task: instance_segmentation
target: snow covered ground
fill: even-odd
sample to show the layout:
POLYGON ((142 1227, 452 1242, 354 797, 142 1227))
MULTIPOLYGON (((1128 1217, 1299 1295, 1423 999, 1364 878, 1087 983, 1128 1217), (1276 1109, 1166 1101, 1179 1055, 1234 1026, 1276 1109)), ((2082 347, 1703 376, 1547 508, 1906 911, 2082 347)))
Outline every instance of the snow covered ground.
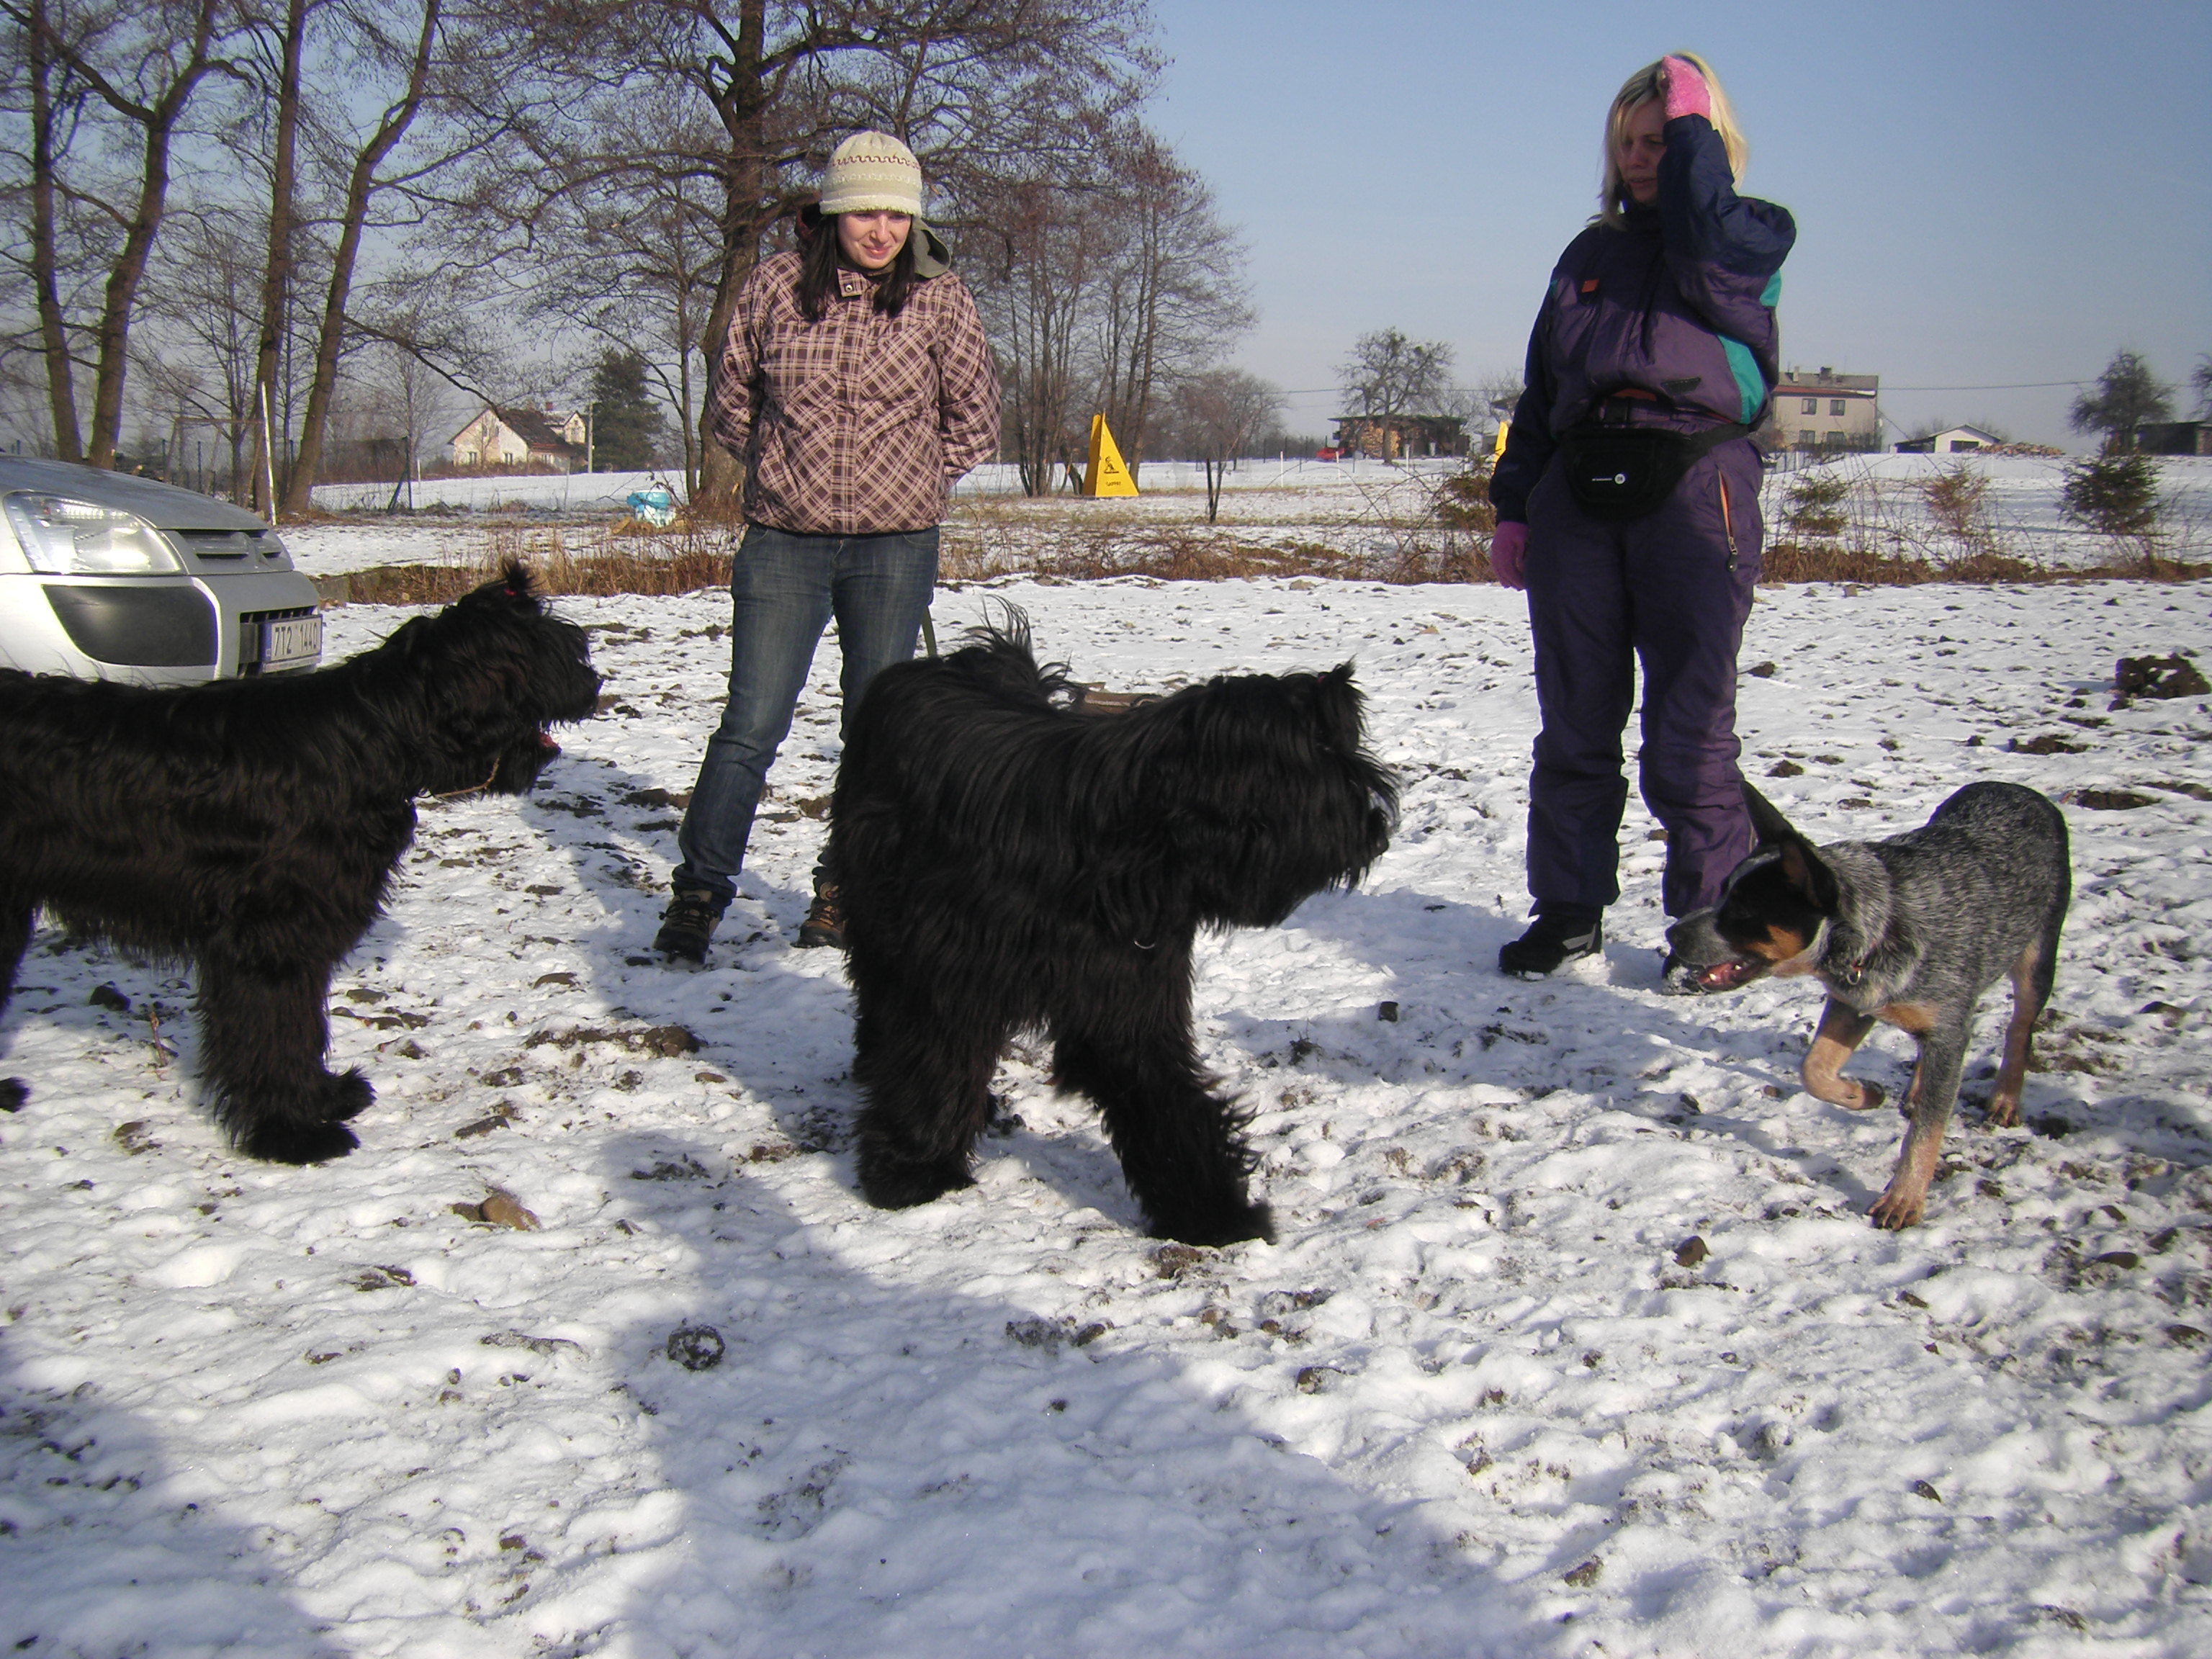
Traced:
MULTIPOLYGON (((791 950, 836 760, 835 649, 823 649, 710 969, 672 973, 649 956, 678 813, 721 695, 723 598, 562 601, 593 634, 611 699, 529 799, 428 806, 390 908, 334 988, 334 1055, 376 1083, 359 1153, 319 1170, 256 1166, 227 1152, 195 1104, 187 981, 40 930, 0 1040, 32 1097, 0 1136, 0 1647, 38 1656, 1231 1656, 2200 1655, 2212 1649, 2212 1121, 2203 1045, 2212 976, 2212 715, 2203 699, 2106 709, 2116 657, 2208 647, 2212 584, 1763 590, 1742 656, 1747 770, 1818 840, 1893 833, 1976 777, 2141 795, 2132 811, 2069 806, 2077 894, 2024 1128, 1991 1133, 1964 1108, 1924 1226, 1895 1236, 1867 1224, 1902 1124, 1814 1103, 1795 1075, 1818 996, 1796 982, 1689 1001, 1657 994, 1659 848, 1632 805, 1623 899, 1603 962, 1540 985, 1498 978, 1494 953, 1520 927, 1522 800, 1534 708, 1521 601, 1498 588, 1126 581, 944 592, 940 638, 1008 598, 1081 678, 1129 690, 1357 659, 1375 746, 1406 781, 1401 832, 1366 885, 1202 948, 1198 995, 1204 1052, 1246 1102, 1281 1242, 1191 1255, 1146 1240, 1092 1119, 1018 1050, 999 1080, 1018 1123, 985 1143, 975 1189, 899 1215, 869 1211, 852 1188, 848 996, 834 955, 791 950), (672 1335, 710 1325, 720 1363, 677 1364, 672 1335)), ((368 646, 404 613, 357 606, 329 613, 333 655, 368 646)), ((1910 1047, 1884 1030, 1856 1064, 1898 1094, 1910 1047)), ((1971 1068, 1985 1091, 1994 999, 1971 1068)))
MULTIPOLYGON (((1387 561, 1419 538, 1441 482, 1458 464, 1288 461, 1244 461, 1227 478, 1217 526, 1206 525, 1201 479, 1194 464, 1151 462, 1143 470, 1140 497, 1107 501, 1019 496, 1012 465, 993 463, 962 481, 947 526, 947 555, 993 572, 1023 569, 1073 538, 1192 532, 1264 545, 1316 546, 1387 561)), ((2064 458, 1888 455, 1852 456, 1802 471, 1770 472, 1762 495, 1769 532, 1780 534, 1794 487, 1809 476, 1844 479, 1842 542, 1884 555, 1939 562, 1985 550, 2049 567, 2073 568, 2131 560, 2135 552, 2067 521, 2059 512, 2064 458), (1966 522, 1967 541, 1943 527, 1931 510, 1929 485, 1958 471, 1987 482, 1966 522)), ((527 520, 553 518, 570 551, 582 551, 624 512, 624 496, 652 482, 647 473, 435 481, 422 487, 426 512, 408 518, 368 511, 339 522, 283 527, 301 568, 324 575, 394 563, 481 564, 495 532, 477 514, 495 507, 522 510, 499 520, 511 535, 527 520), (434 500, 468 507, 465 514, 426 510, 434 500)), ((2212 458, 2159 458, 2167 558, 2212 562, 2212 458)), ((384 506, 390 486, 331 486, 317 491, 318 504, 334 511, 384 506)))

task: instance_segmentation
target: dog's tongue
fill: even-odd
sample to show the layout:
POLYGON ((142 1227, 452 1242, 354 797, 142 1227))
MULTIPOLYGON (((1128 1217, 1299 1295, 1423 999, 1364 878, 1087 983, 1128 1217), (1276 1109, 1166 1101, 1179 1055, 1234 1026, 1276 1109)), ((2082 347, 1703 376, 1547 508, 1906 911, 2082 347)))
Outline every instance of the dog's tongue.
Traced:
POLYGON ((538 738, 541 748, 547 752, 548 757, 558 755, 561 751, 561 747, 548 731, 541 729, 538 738))

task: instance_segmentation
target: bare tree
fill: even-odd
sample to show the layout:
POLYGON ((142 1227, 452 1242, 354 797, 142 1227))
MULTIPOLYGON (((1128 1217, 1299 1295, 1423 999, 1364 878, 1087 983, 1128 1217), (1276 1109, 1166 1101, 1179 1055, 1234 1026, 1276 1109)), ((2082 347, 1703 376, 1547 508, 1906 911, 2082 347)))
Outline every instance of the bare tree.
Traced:
POLYGON ((1253 443, 1278 420, 1283 406, 1282 391, 1272 383, 1243 371, 1225 368, 1209 371, 1186 380, 1175 392, 1175 405, 1178 428, 1184 441, 1204 464, 1208 523, 1217 521, 1220 491, 1230 463, 1243 455, 1253 443))
POLYGON ((424 453, 449 432, 460 413, 455 392, 450 382, 411 350, 381 341, 369 355, 370 367, 356 388, 354 400, 369 430, 399 439, 398 472, 389 506, 397 508, 404 490, 410 511, 415 504, 411 492, 424 453))
POLYGON ((367 334, 349 308, 365 239, 374 234, 389 238, 421 227, 449 207, 468 167, 512 140, 520 162, 534 98, 544 90, 535 77, 537 37, 507 24, 498 9, 418 0, 402 9, 389 0, 343 0, 331 8, 342 29, 331 51, 331 68, 343 72, 354 88, 383 93, 387 100, 372 119, 345 127, 337 118, 350 100, 329 100, 309 141, 333 189, 331 205, 317 216, 316 227, 332 236, 307 396, 286 495, 287 512, 303 512, 311 501, 341 356, 367 334))
POLYGON ((227 0, 0 0, 0 11, 23 55, 31 94, 31 265, 40 277, 40 339, 46 358, 57 450, 103 466, 112 463, 123 417, 131 325, 138 290, 167 207, 174 151, 189 106, 210 76, 243 77, 230 52, 235 18, 227 0), (58 283, 58 199, 65 194, 74 207, 106 216, 104 240, 110 244, 97 320, 89 328, 94 385, 89 434, 78 430, 73 384, 76 366, 58 283), (58 141, 64 112, 80 108, 97 116, 118 144, 127 143, 135 157, 129 186, 112 191, 77 187, 64 168, 82 152, 58 141))
POLYGON ((211 212, 190 216, 174 240, 173 252, 147 285, 146 331, 153 338, 143 358, 157 397, 173 404, 179 416, 179 444, 184 424, 210 427, 229 451, 228 482, 234 498, 243 505, 256 496, 258 467, 248 464, 248 445, 258 425, 256 366, 258 356, 256 252, 252 228, 237 215, 211 212))
POLYGON ((1035 496, 1050 492, 1055 477, 1072 466, 1085 378, 1080 321, 1109 236, 1098 200, 1050 185, 1035 185, 1002 193, 975 278, 979 305, 1000 364, 1003 404, 1001 445, 1015 459, 1024 493, 1035 496))
POLYGON ((1360 404, 1357 412, 1364 416, 1386 416, 1419 412, 1435 412, 1433 406, 1445 392, 1455 351, 1447 341, 1414 342, 1395 327, 1364 333, 1355 341, 1351 356, 1338 368, 1340 384, 1360 404))
POLYGON ((1246 247, 1217 217, 1211 191, 1152 134, 1132 126, 1109 159, 1115 194, 1109 222, 1117 240, 1100 264, 1096 296, 1088 307, 1096 320, 1097 401, 1116 434, 1133 479, 1146 453, 1153 410, 1181 381, 1219 359, 1254 320, 1243 275, 1246 247))
POLYGON ((680 89, 648 88, 602 107, 586 154, 618 160, 610 165, 579 167, 566 187, 546 202, 537 220, 527 299, 534 315, 640 357, 656 389, 678 415, 687 492, 699 487, 701 430, 689 416, 702 379, 705 331, 722 264, 711 174, 696 159, 714 151, 714 140, 680 89))
POLYGON ((89 91, 56 60, 46 38, 47 6, 40 0, 19 20, 11 15, 6 60, 6 112, 22 126, 20 139, 9 147, 10 173, 22 183, 2 186, 15 234, 9 238, 8 261, 29 293, 36 319, 35 331, 9 343, 37 358, 44 386, 46 428, 56 453, 68 460, 81 459, 82 437, 75 383, 82 364, 71 343, 70 318, 77 295, 64 293, 64 271, 73 279, 92 264, 74 245, 81 240, 63 178, 89 91))
MULTIPOLYGON (((1111 116, 1134 102, 1154 75, 1142 0, 542 0, 534 15, 550 40, 588 42, 590 57, 570 59, 574 72, 599 76, 599 95, 579 111, 580 132, 550 160, 552 186, 679 168, 699 186, 672 198, 711 228, 713 293, 700 330, 705 384, 688 415, 702 432, 738 288, 757 261, 764 234, 803 198, 837 135, 864 125, 891 131, 916 149, 949 224, 974 223, 973 210, 1002 179, 1081 172, 1111 116), (590 140, 611 127, 609 114, 645 88, 678 93, 688 111, 656 136, 655 153, 605 153, 590 140), (697 152, 669 153, 668 137, 703 143, 697 152)), ((736 464, 712 443, 701 444, 701 496, 727 498, 736 464)), ((516 225, 536 217, 533 207, 514 216, 516 225)))

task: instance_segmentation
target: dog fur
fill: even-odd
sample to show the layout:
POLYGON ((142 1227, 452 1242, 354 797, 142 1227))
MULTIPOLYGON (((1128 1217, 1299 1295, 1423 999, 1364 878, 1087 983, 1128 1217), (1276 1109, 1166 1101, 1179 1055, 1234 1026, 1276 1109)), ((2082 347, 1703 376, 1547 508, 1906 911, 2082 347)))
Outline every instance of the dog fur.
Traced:
POLYGON ((969 1152, 990 1111, 989 1085, 1000 1053, 1018 1030, 1050 1033, 1056 1085, 1094 1102, 1153 1234, 1205 1246, 1273 1236, 1268 1207, 1247 1200, 1243 1121, 1201 1068, 1192 1033, 1192 945, 1198 928, 1273 926, 1316 890, 1354 883, 1387 846, 1395 811, 1395 782, 1362 748, 1361 702, 1347 664, 1329 672, 1218 678, 1121 712, 1084 714, 1062 671, 1035 663, 1025 620, 1017 611, 952 655, 890 667, 872 684, 852 723, 833 799, 829 864, 840 886, 857 1006, 855 1075, 866 1096, 857 1139, 860 1190, 878 1207, 908 1207, 970 1183, 969 1152))
POLYGON ((551 617, 518 562, 439 614, 409 620, 376 648, 311 673, 158 690, 0 671, 0 1008, 3 1010, 39 910, 46 909, 71 931, 155 959, 189 961, 196 969, 201 1067, 213 1109, 240 1152, 271 1161, 303 1164, 344 1154, 358 1143, 347 1124, 374 1097, 358 1068, 334 1076, 325 1066, 329 976, 380 914, 393 868, 415 833, 416 797, 473 792, 522 794, 558 750, 546 728, 592 714, 599 687, 582 629, 551 617))
POLYGON ((2034 1024, 2049 997, 2070 887, 2068 831, 2058 808, 2033 789, 1984 781, 1963 787, 1942 804, 1923 828, 1884 841, 1811 847, 1756 790, 1745 787, 1759 846, 1731 875, 1718 906, 1686 916, 1668 931, 1677 989, 1727 990, 1765 975, 1818 977, 1828 997, 1802 1071, 1805 1088, 1817 1097, 1854 1109, 1873 1109, 1883 1097, 1877 1085, 1839 1076, 1840 1068, 1878 1019, 1914 1034, 1919 1052, 1905 1109, 1911 1123, 1893 1179, 1870 1212, 1878 1226, 1901 1230, 1922 1218, 1942 1137, 1957 1095, 1978 999, 2009 975, 2014 1004, 1987 1119, 1998 1127, 2015 1123, 2034 1024))

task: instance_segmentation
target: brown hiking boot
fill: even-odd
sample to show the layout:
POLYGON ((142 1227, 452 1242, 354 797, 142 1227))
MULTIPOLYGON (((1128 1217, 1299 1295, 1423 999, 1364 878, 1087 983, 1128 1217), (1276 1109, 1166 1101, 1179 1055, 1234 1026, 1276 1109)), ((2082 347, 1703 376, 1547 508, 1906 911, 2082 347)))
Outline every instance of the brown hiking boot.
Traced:
POLYGON ((798 948, 829 947, 842 950, 845 948, 844 920, 836 884, 817 883, 809 912, 799 928, 795 943, 798 948))
POLYGON ((654 941, 654 948, 672 960, 703 966, 708 947, 726 907, 714 893, 702 890, 679 890, 663 915, 661 926, 654 941))

